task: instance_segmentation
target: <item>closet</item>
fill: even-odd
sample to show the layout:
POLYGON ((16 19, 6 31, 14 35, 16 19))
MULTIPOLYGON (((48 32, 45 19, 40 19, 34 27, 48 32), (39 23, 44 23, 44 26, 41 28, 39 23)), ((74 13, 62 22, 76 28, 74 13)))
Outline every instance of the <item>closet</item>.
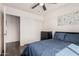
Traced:
POLYGON ((7 28, 7 40, 5 40, 6 42, 6 55, 8 55, 11 56, 9 55, 13 56, 20 55, 20 48, 19 50, 20 46, 20 17, 19 16, 9 15, 11 14, 6 14, 6 18, 7 26, 6 24, 7 28))

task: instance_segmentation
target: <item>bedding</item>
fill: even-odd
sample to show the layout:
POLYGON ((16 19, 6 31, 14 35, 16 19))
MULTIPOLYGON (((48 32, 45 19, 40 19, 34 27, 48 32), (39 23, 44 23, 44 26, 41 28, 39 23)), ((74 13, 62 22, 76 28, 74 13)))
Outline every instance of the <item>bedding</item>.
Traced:
POLYGON ((62 49, 70 44, 69 42, 66 42, 58 40, 52 40, 54 39, 50 40, 52 39, 48 40, 44 40, 39 42, 37 42, 31 44, 27 47, 25 49, 22 55, 25 56, 55 56, 56 54, 57 53, 62 49))
MULTIPOLYGON (((79 33, 75 33, 65 32, 56 32, 54 36, 54 39, 45 40, 32 43, 27 46, 24 50, 22 54, 22 56, 55 56, 56 54, 69 45, 73 43, 75 43, 79 45, 79 33)), ((70 51, 69 49, 68 51, 70 51)), ((67 49, 68 48, 66 48, 66 49, 67 49)))

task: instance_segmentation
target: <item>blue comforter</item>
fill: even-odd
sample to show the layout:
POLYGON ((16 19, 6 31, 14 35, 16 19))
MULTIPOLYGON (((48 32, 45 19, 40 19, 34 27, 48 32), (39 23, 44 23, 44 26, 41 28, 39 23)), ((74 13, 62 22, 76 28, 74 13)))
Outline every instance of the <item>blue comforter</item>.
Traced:
POLYGON ((56 54, 57 53, 62 50, 62 49, 70 44, 72 43, 70 43, 65 41, 59 40, 55 40, 51 39, 49 40, 45 40, 37 42, 32 43, 28 45, 29 46, 24 49, 26 50, 24 50, 22 55, 25 56, 55 56, 56 54))

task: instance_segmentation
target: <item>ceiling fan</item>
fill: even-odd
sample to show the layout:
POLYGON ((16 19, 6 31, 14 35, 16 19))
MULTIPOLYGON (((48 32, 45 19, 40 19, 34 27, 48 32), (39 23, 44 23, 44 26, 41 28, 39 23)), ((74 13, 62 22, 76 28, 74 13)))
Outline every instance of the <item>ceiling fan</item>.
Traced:
MULTIPOLYGON (((37 6, 41 6, 45 12, 47 9, 45 5, 45 3, 38 3, 36 4, 31 8, 33 9, 37 7, 37 6)), ((53 4, 57 4, 55 3, 50 3, 53 4)))

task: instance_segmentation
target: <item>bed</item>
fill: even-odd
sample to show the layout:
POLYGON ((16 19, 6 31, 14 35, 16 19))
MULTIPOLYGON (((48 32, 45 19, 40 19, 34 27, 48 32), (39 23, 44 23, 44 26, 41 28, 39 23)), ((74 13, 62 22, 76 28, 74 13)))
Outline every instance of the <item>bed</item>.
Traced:
POLYGON ((79 44, 79 33, 65 32, 56 32, 53 39, 45 40, 40 41, 29 44, 24 50, 22 54, 22 56, 55 56, 62 50, 66 47, 73 43, 77 45, 79 44))

